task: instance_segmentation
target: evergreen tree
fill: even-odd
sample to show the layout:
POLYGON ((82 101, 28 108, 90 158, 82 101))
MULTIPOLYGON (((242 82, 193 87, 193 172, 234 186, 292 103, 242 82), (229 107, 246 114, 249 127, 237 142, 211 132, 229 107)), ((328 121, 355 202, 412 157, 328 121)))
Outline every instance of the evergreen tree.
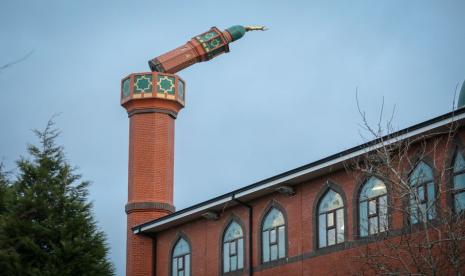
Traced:
POLYGON ((11 190, 11 199, 6 212, 0 222, 0 274, 15 275, 114 275, 113 265, 107 259, 108 249, 103 232, 99 231, 92 215, 92 205, 88 201, 88 182, 80 180, 81 176, 76 174, 65 158, 63 148, 55 144, 55 140, 59 133, 53 127, 53 122, 49 121, 45 131, 34 131, 40 141, 39 146, 30 145, 27 150, 31 158, 21 158, 17 163, 19 173, 16 180, 11 183, 11 187, 7 188, 11 190))
POLYGON ((6 212, 6 208, 8 199, 9 191, 8 187, 9 187, 8 183, 9 183, 7 178, 6 176, 6 172, 4 172, 2 163, 0 163, 0 228, 1 226, 1 219, 2 215, 6 212))
POLYGON ((7 246, 6 242, 8 238, 3 230, 6 228, 5 224, 7 220, 8 212, 8 208, 11 204, 12 196, 10 183, 7 177, 7 173, 3 169, 3 165, 4 164, 0 163, 0 275, 7 275, 6 272, 10 270, 5 270, 5 265, 9 264, 11 253, 12 253, 7 246))

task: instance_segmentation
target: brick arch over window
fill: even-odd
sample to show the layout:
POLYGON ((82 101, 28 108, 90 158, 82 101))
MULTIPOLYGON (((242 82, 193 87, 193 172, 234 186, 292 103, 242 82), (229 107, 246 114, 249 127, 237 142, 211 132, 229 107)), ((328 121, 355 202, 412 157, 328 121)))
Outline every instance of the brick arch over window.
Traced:
POLYGON ((260 228, 257 232, 258 236, 258 240, 257 251, 259 255, 259 259, 261 264, 266 264, 273 263, 288 256, 288 220, 287 213, 282 205, 275 200, 272 200, 267 206, 262 213, 260 220, 260 228), (264 261, 263 247, 264 243, 263 238, 263 230, 265 220, 269 213, 274 209, 278 210, 282 215, 284 219, 284 257, 280 259, 278 254, 278 260, 272 260, 265 262, 264 261))
POLYGON ((314 251, 325 251, 338 250, 343 247, 348 238, 348 232, 347 205, 347 201, 344 190, 337 184, 331 180, 327 180, 323 186, 318 193, 313 202, 312 211, 313 233, 313 247, 314 251), (341 196, 343 203, 343 208, 344 234, 344 242, 337 244, 320 248, 319 245, 319 207, 322 200, 327 193, 332 190, 337 193, 341 196))
POLYGON ((185 276, 190 276, 192 273, 192 250, 193 252, 192 244, 190 240, 187 235, 182 232, 178 232, 170 247, 169 258, 170 256, 168 267, 169 265, 169 274, 170 276, 177 275, 177 271, 174 270, 174 253, 175 248, 181 240, 185 241, 189 247, 189 252, 188 265, 186 265, 186 258, 183 258, 183 265, 185 266, 184 273, 185 276))
POLYGON ((226 221, 221 229, 221 233, 219 243, 219 248, 220 256, 219 260, 220 268, 220 275, 241 275, 248 264, 247 261, 248 259, 246 247, 248 246, 247 243, 249 237, 246 234, 246 229, 244 223, 240 217, 233 213, 226 221), (243 262, 242 268, 238 268, 237 270, 224 273, 224 248, 225 236, 226 232, 229 228, 233 222, 237 223, 242 230, 243 248, 242 250, 243 262))

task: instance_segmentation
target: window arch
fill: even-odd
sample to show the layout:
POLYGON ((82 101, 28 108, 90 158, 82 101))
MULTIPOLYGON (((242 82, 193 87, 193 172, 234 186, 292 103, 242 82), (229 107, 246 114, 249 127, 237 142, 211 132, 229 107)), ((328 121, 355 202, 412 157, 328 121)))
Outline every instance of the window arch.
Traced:
POLYGON ((319 230, 318 239, 319 243, 318 244, 319 248, 321 248, 333 245, 344 242, 344 205, 343 200, 340 194, 331 189, 329 189, 320 201, 318 205, 318 232, 319 230))
POLYGON ((376 177, 370 177, 362 186, 359 196, 359 233, 361 237, 365 237, 369 235, 376 234, 388 230, 388 212, 387 191, 385 183, 376 177))
POLYGON ((462 154, 458 150, 454 160, 453 171, 453 185, 452 194, 454 210, 457 214, 458 213, 465 211, 465 160, 462 154))
POLYGON ((190 276, 190 259, 191 251, 189 243, 181 236, 176 243, 173 248, 172 255, 172 276, 190 276))
POLYGON ((262 227, 262 259, 263 263, 264 263, 280 259, 286 257, 286 222, 283 213, 275 207, 272 207, 267 213, 263 220, 262 227))
POLYGON ((435 198, 435 186, 433 172, 432 168, 427 164, 423 161, 420 161, 412 172, 409 178, 409 184, 412 189, 410 195, 409 201, 410 213, 410 222, 413 224, 423 221, 427 218, 429 220, 434 219, 436 215, 435 204, 434 206, 435 198))
POLYGON ((234 220, 228 225, 225 231, 223 237, 223 273, 231 272, 242 269, 244 266, 244 245, 243 230, 241 226, 234 220))

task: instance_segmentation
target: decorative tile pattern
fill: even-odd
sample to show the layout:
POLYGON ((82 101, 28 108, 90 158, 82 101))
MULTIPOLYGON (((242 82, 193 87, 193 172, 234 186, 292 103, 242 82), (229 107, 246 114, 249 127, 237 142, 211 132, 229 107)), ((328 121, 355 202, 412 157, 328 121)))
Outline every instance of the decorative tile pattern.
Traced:
POLYGON ((178 80, 178 96, 180 100, 184 102, 185 101, 184 98, 185 97, 184 92, 184 83, 180 80, 178 80))
POLYGON ((134 93, 141 93, 152 92, 152 76, 151 74, 147 74, 145 75, 141 75, 135 76, 134 83, 134 93))
POLYGON ((222 42, 221 38, 217 37, 218 38, 215 38, 202 44, 206 52, 209 52, 216 48, 222 44, 222 42))
POLYGON ((175 78, 170 76, 166 76, 159 74, 157 78, 157 91, 159 94, 163 94, 174 95, 175 93, 175 78))
POLYGON ((123 106, 127 103, 134 100, 140 100, 157 98, 160 100, 166 100, 178 102, 182 106, 184 106, 185 96, 185 84, 179 77, 175 75, 157 72, 153 72, 151 73, 136 73, 122 79, 121 84, 121 90, 120 94, 121 98, 121 103, 123 106))
POLYGON ((220 33, 216 30, 212 30, 196 37, 195 37, 201 44, 204 49, 207 53, 221 46, 223 46, 224 42, 221 38, 220 33))
POLYGON ((217 48, 207 53, 207 57, 210 59, 220 54, 225 52, 225 47, 223 46, 218 48, 217 48))
POLYGON ((206 33, 198 36, 196 38, 200 43, 205 42, 218 35, 215 31, 210 31, 206 33))
POLYGON ((124 98, 129 97, 130 93, 130 78, 128 78, 123 81, 123 85, 122 89, 123 95, 124 98))

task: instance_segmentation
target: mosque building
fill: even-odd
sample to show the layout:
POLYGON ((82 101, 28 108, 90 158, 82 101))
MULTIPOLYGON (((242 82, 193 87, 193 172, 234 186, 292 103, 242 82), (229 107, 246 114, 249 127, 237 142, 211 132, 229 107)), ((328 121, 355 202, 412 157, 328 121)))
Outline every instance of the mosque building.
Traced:
POLYGON ((198 275, 351 275, 357 267, 352 259, 366 246, 380 241, 372 238, 387 233, 391 239, 398 237, 406 227, 420 223, 418 218, 404 216, 389 204, 409 209, 409 202, 396 202, 392 186, 382 178, 359 172, 347 165, 366 162, 368 156, 375 154, 378 149, 394 147, 407 141, 411 141, 413 163, 399 166, 408 179, 421 175, 422 183, 414 184, 422 205, 427 211, 426 220, 435 220, 438 209, 450 207, 456 211, 465 210, 465 176, 464 148, 465 142, 465 107, 465 83, 462 88, 458 109, 391 134, 249 185, 181 210, 176 211, 173 202, 174 139, 176 117, 185 104, 185 81, 179 77, 175 73, 197 62, 206 61, 230 50, 228 44, 240 38, 248 31, 265 29, 259 26, 234 26, 224 31, 214 28, 193 38, 184 45, 150 61, 151 72, 130 74, 121 81, 121 104, 128 111, 129 127, 128 201, 125 207, 127 218, 127 251, 126 272, 128 276, 165 275, 187 276, 198 275), (442 187, 453 187, 436 202, 431 201, 442 187), (420 156, 416 153, 419 146, 434 149, 434 154, 429 151, 420 156), (443 172, 454 177, 438 178, 443 172), (448 139, 453 128, 453 139, 448 139))

